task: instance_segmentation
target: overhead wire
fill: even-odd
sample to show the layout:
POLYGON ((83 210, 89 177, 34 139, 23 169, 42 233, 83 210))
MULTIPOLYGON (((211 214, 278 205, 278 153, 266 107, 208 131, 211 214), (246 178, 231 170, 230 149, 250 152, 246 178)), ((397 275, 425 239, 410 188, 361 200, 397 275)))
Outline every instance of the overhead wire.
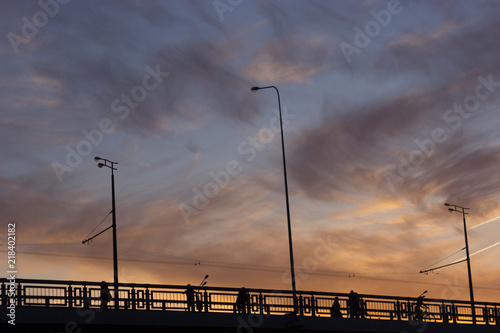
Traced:
POLYGON ((94 227, 94 229, 85 237, 83 238, 86 239, 101 225, 109 216, 113 211, 111 210, 103 219, 99 224, 98 223, 96 227, 94 227))
POLYGON ((432 266, 434 266, 441 262, 458 253, 466 249, 465 248, 465 247, 453 253, 438 261, 428 266, 423 269, 422 270, 422 271, 427 269, 432 266))
MULTIPOLYGON (((274 273, 281 273, 288 270, 288 268, 283 267, 255 265, 246 265, 230 263, 220 263, 211 262, 203 264, 205 266, 224 269, 251 271, 256 271, 274 273)), ((414 281, 398 279, 394 279, 379 277, 375 277, 359 273, 354 277, 357 279, 372 280, 376 281, 404 283, 443 286, 448 284, 434 282, 414 281)), ((79 255, 55 253, 45 253, 25 251, 17 251, 20 253, 29 255, 44 256, 75 258, 101 260, 110 260, 110 258, 98 256, 79 255)), ((143 263, 168 264, 181 265, 193 265, 192 262, 173 261, 163 260, 137 259, 129 258, 121 258, 120 261, 143 263)), ((311 275, 332 276, 345 278, 349 275, 345 272, 335 271, 324 271, 314 270, 316 271, 306 273, 311 275)), ((476 288, 491 290, 500 290, 500 288, 488 287, 484 286, 476 288)), ((4 250, 0 250, 0 252, 5 252, 4 250)))

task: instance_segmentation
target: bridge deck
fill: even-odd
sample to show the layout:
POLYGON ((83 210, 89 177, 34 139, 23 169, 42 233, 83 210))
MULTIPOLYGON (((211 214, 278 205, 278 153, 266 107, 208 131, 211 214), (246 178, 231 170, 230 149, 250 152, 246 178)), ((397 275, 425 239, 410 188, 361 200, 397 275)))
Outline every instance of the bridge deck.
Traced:
MULTIPOLYGON (((243 301, 237 302, 240 289, 234 288, 208 287, 196 288, 192 292, 186 292, 186 286, 142 284, 118 284, 117 299, 113 285, 103 291, 99 282, 16 279, 13 283, 6 279, 0 279, 0 308, 8 310, 14 308, 16 325, 28 327, 44 325, 56 325, 66 332, 77 332, 80 327, 93 326, 92 332, 99 331, 95 328, 122 325, 161 327, 198 328, 210 328, 222 332, 236 329, 240 332, 251 332, 257 330, 278 330, 293 326, 300 327, 305 331, 323 330, 349 332, 413 332, 425 326, 426 332, 441 331, 446 327, 452 327, 454 332, 481 332, 497 331, 500 324, 500 303, 476 302, 475 307, 477 325, 472 326, 472 310, 469 302, 439 299, 425 299, 426 310, 423 320, 414 320, 416 298, 373 295, 358 295, 357 302, 359 310, 353 311, 349 294, 305 291, 298 291, 298 316, 293 315, 293 300, 291 291, 283 291, 259 289, 245 289, 243 301), (339 298, 342 318, 331 318, 331 308, 335 297, 339 298), (110 295, 110 301, 105 303, 102 295, 110 295)), ((7 324, 9 317, 4 315, 0 319, 0 325, 7 324)))

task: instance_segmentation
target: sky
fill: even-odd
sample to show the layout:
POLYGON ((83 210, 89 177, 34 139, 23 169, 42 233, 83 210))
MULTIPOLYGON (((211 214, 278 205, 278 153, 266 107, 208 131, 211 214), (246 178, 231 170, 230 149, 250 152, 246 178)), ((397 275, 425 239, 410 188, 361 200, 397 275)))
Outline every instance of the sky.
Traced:
POLYGON ((17 278, 113 281, 111 229, 85 244, 81 242, 112 225, 111 169, 97 167, 95 155, 117 163, 115 177, 119 282, 198 285, 207 273, 209 286, 241 287, 291 290, 290 262, 278 98, 275 88, 250 91, 252 86, 276 86, 280 96, 297 289, 416 297, 426 289, 428 298, 469 300, 466 262, 422 274, 418 272, 465 258, 462 213, 448 211, 445 202, 465 207, 474 291, 476 301, 500 301, 500 206, 500 144, 498 108, 500 101, 500 3, 496 1, 279 1, 221 0, 211 1, 101 1, 61 0, 24 1, 4 0, 0 14, 0 188, 2 275, 7 275, 7 224, 15 222, 17 278))

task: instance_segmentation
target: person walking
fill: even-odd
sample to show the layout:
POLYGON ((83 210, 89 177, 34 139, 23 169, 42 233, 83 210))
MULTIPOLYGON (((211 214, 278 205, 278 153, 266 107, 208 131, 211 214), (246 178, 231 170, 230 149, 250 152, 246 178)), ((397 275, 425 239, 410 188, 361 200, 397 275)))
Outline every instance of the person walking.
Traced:
POLYGON ((107 284, 105 281, 102 281, 101 284, 100 296, 101 304, 101 308, 104 309, 108 309, 108 304, 112 297, 107 284))
POLYGON ((193 288, 189 283, 187 286, 187 289, 185 290, 187 306, 187 311, 194 312, 195 310, 195 292, 193 288))
POLYGON ((349 296, 349 314, 350 318, 359 318, 359 303, 357 293, 356 293, 352 290, 351 289, 349 296))
POLYGON ((236 302, 236 305, 237 313, 247 314, 247 309, 248 295, 246 289, 243 287, 239 290, 236 302))
POLYGON ((341 305, 340 307, 339 297, 335 297, 331 309, 331 317, 338 317, 342 318, 341 305))

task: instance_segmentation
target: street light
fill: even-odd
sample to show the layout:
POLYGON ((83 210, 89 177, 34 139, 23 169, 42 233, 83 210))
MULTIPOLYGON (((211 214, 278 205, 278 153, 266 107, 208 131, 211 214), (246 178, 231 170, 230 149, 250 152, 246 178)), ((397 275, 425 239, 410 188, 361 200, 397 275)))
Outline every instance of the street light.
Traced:
POLYGON ((118 170, 114 166, 118 162, 113 162, 109 160, 97 156, 93 159, 97 162, 99 162, 97 166, 100 168, 105 167, 111 169, 111 176, 112 198, 112 214, 113 248, 113 259, 114 281, 115 304, 115 308, 118 308, 119 304, 118 291, 118 272, 117 249, 117 245, 116 222, 115 193, 114 176, 114 170, 118 170), (99 161, 105 161, 103 163, 99 161))
POLYGON ((466 258, 468 270, 469 289, 470 293, 470 298, 472 314, 473 324, 476 324, 476 317, 474 299, 473 291, 472 278, 469 252, 467 232, 465 215, 469 213, 465 211, 469 209, 464 207, 447 203, 444 203, 444 207, 445 206, 454 208, 448 208, 449 212, 457 212, 462 213, 463 217, 464 232, 465 238, 466 258))
POLYGON ((287 178, 286 166, 285 151, 284 140, 282 120, 282 113, 281 109, 280 96, 277 87, 273 86, 267 86, 263 87, 252 87, 251 91, 255 93, 259 90, 272 88, 276 91, 278 99, 279 112, 280 122, 281 135, 282 153, 283 160, 284 180, 285 189, 286 205, 287 216, 288 230, 289 246, 290 258, 291 276, 293 297, 294 315, 298 313, 298 307, 296 293, 296 287, 294 265, 293 253, 292 238, 289 203, 288 189, 287 178))

